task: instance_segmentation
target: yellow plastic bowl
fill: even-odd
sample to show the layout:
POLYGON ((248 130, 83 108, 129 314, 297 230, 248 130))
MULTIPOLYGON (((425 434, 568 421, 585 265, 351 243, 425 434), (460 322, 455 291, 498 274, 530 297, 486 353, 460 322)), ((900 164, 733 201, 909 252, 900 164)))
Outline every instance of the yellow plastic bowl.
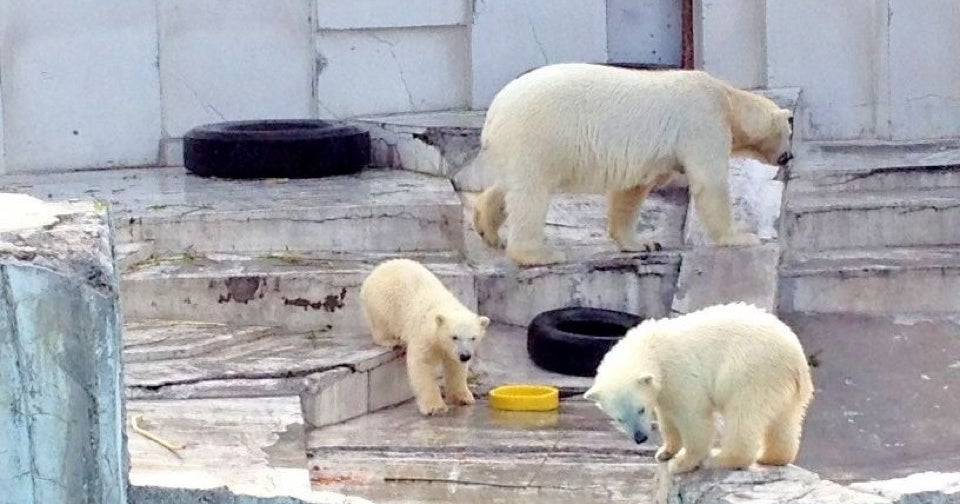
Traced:
POLYGON ((492 389, 489 395, 489 404, 494 409, 510 411, 551 411, 559 408, 559 391, 556 387, 536 385, 505 385, 492 389))

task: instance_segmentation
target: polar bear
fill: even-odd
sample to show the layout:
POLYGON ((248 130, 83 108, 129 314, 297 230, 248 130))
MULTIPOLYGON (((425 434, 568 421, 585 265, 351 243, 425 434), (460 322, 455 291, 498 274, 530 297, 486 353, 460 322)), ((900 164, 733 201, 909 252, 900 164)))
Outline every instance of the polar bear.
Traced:
POLYGON ((425 415, 435 415, 448 411, 435 376, 437 369, 442 366, 447 397, 453 404, 466 405, 474 404, 475 400, 467 384, 468 366, 490 322, 489 317, 479 316, 464 306, 440 281, 432 272, 416 261, 405 259, 393 259, 381 263, 368 275, 361 286, 360 295, 364 316, 371 330, 374 343, 389 347, 405 346, 408 378, 420 412, 425 415))
POLYGON ((489 108, 481 134, 481 149, 475 161, 480 169, 492 169, 495 182, 478 197, 474 212, 474 227, 489 247, 504 247, 498 233, 505 220, 509 230, 506 252, 517 264, 530 265, 560 262, 563 254, 543 248, 545 218, 552 194, 568 192, 608 194, 608 233, 622 251, 650 250, 655 244, 641 243, 635 234, 641 204, 650 192, 685 175, 698 212, 714 243, 725 246, 759 244, 756 235, 738 231, 732 226, 728 180, 729 155, 734 151, 759 158, 767 163, 785 165, 791 158, 792 114, 764 97, 735 88, 703 72, 681 70, 645 71, 590 64, 569 63, 543 66, 511 81, 496 95, 489 108))
POLYGON ((751 305, 729 304, 714 306, 671 319, 645 321, 631 330, 605 355, 598 368, 594 385, 583 395, 616 421, 617 426, 640 444, 648 438, 650 414, 655 414, 663 442, 655 456, 659 462, 667 461, 670 473, 688 472, 700 466, 720 468, 745 468, 756 462, 768 465, 786 465, 794 460, 798 453, 803 419, 814 390, 806 357, 796 336, 790 328, 773 315, 751 305), (716 413, 721 415, 724 423, 720 449, 712 451, 716 413))

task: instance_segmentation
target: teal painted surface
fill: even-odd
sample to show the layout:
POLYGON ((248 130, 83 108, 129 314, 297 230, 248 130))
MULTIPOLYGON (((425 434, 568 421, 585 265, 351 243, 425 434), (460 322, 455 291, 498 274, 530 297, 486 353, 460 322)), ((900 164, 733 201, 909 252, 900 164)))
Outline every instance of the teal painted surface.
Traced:
POLYGON ((122 503, 126 501, 125 483, 127 468, 123 430, 121 383, 119 306, 115 287, 93 286, 42 268, 17 264, 0 264, 0 424, 5 426, 0 436, 0 503, 22 504, 93 503, 122 503))

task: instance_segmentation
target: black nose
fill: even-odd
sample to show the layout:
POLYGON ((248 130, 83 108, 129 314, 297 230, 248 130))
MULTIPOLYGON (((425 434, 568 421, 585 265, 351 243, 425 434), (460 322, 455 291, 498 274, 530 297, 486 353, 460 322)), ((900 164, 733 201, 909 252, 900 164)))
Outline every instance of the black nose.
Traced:
POLYGON ((784 153, 778 158, 777 163, 782 166, 787 164, 790 160, 792 160, 794 156, 791 152, 788 152, 784 153))
POLYGON ((648 439, 647 435, 641 432, 636 432, 634 435, 634 439, 637 444, 641 444, 647 440, 648 439))
POLYGON ((459 360, 462 362, 466 362, 470 360, 472 356, 471 355, 471 354, 462 353, 460 354, 459 355, 459 360))

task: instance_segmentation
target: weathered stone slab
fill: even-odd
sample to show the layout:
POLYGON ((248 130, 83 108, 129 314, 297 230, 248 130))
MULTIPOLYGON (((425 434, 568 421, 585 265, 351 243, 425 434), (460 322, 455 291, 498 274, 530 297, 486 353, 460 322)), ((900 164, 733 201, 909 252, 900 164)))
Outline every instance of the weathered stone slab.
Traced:
MULTIPOLYGON (((778 167, 765 164, 752 159, 735 157, 730 160, 730 195, 733 208, 732 217, 735 223, 740 229, 757 234, 762 241, 776 241, 779 235, 778 230, 784 183, 778 180, 778 167)), ((684 231, 686 244, 697 246, 712 244, 697 213, 695 201, 691 199, 684 231)))
POLYGON ((657 471, 657 487, 656 504, 680 504, 694 502, 701 504, 735 504, 748 503, 781 504, 890 504, 890 500, 871 494, 850 489, 829 481, 821 480, 816 474, 795 466, 777 467, 764 467, 756 466, 744 471, 712 470, 699 470, 680 475, 669 475, 666 471, 666 464, 660 464, 657 471))
MULTIPOLYGON (((359 289, 367 274, 387 256, 358 254, 325 258, 299 255, 272 255, 263 257, 213 255, 177 257, 146 263, 123 274, 124 315, 131 320, 158 319, 190 320, 239 325, 270 325, 289 332, 310 331, 359 333, 367 331, 359 302, 359 289)), ((439 277, 441 281, 469 307, 476 307, 476 299, 473 273, 467 267, 457 263, 458 255, 449 253, 437 257, 407 256, 420 260, 439 277)))
POLYGON ((367 170, 358 175, 315 179, 224 180, 196 177, 179 167, 8 176, 0 178, 0 191, 13 190, 44 198, 99 198, 109 201, 116 224, 117 242, 150 242, 157 253, 164 255, 212 252, 229 253, 268 253, 331 251, 344 252, 445 251, 462 247, 460 202, 450 182, 444 179, 396 170, 367 170))
POLYGON ((320 427, 341 422, 367 413, 369 405, 369 374, 365 372, 354 372, 348 369, 341 368, 321 373, 317 373, 304 379, 304 387, 300 394, 300 400, 304 421, 312 427, 320 427))
POLYGON ((131 489, 129 502, 139 504, 208 504, 364 504, 368 501, 331 492, 311 491, 306 457, 302 422, 297 397, 278 398, 177 400, 173 401, 130 401, 129 416, 139 420, 142 428, 168 442, 182 446, 175 455, 130 428, 131 489))
POLYGON ((105 205, 92 202, 46 203, 19 195, 0 195, 0 406, 0 448, 0 482, 5 502, 28 503, 125 502, 128 466, 122 429, 124 415, 122 399, 120 345, 121 330, 117 278, 113 261, 113 241, 105 205))
POLYGON ((681 262, 678 283, 672 306, 673 313, 684 314, 713 305, 735 302, 746 302, 772 312, 777 310, 776 300, 778 287, 780 248, 778 244, 773 243, 754 247, 705 247, 683 252, 681 262))

